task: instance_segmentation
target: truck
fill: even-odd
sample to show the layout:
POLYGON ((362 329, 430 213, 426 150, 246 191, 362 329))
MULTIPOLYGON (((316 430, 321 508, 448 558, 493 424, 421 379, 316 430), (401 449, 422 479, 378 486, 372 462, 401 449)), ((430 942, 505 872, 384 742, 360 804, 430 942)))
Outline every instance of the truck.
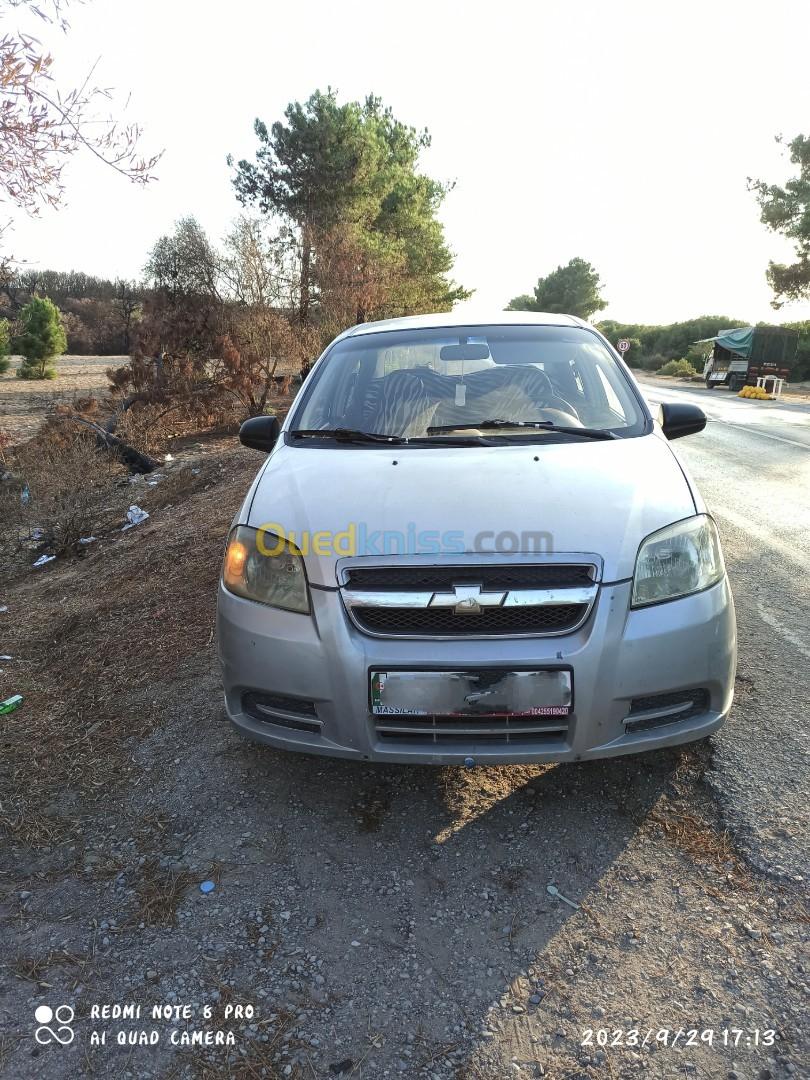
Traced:
POLYGON ((707 389, 714 389, 725 384, 734 393, 746 385, 756 386, 759 377, 769 377, 787 380, 796 355, 798 336, 797 331, 780 326, 748 326, 720 331, 715 337, 700 340, 694 344, 712 346, 707 353, 703 374, 707 389))

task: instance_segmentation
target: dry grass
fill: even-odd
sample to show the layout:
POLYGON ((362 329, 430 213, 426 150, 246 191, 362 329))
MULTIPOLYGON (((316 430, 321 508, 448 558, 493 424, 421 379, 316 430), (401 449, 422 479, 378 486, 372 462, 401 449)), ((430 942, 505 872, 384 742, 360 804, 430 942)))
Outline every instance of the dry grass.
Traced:
POLYGON ((693 811, 674 805, 664 797, 650 814, 648 820, 650 824, 657 828, 666 840, 695 861, 710 865, 717 870, 742 869, 729 833, 725 830, 720 830, 712 823, 693 811))
POLYGON ((2 616, 3 650, 15 658, 0 669, 0 698, 19 692, 24 698, 22 707, 5 718, 0 733, 0 827, 16 842, 40 845, 76 834, 75 816, 53 813, 51 807, 66 795, 90 803, 114 798, 115 787, 136 771, 126 741, 134 734, 144 738, 163 715, 166 704, 162 687, 184 676, 194 680, 210 670, 216 590, 224 539, 233 514, 258 461, 230 441, 218 450, 225 470, 213 469, 210 483, 220 488, 218 493, 198 492, 168 513, 158 512, 147 522, 109 542, 91 545, 85 560, 51 563, 12 582, 2 595, 10 610, 2 616))
MULTIPOLYGON (((199 875, 185 870, 174 870, 161 868, 156 858, 149 858, 140 868, 136 890, 138 901, 137 909, 127 922, 131 925, 160 926, 175 925, 177 920, 177 909, 187 890, 199 882, 199 875)), ((209 879, 219 883, 221 874, 221 868, 213 865, 210 870, 203 875, 203 880, 209 879)))
POLYGON ((78 969, 78 977, 82 976, 90 962, 90 958, 86 956, 76 956, 63 950, 50 952, 45 955, 35 957, 27 955, 15 957, 2 965, 9 975, 21 980, 32 983, 40 987, 49 988, 50 984, 43 977, 52 969, 57 967, 62 969, 71 968, 78 969))
POLYGON ((10 457, 7 466, 13 478, 0 483, 0 547, 7 575, 41 554, 63 556, 71 552, 80 553, 85 550, 79 541, 107 530, 124 518, 129 493, 124 488, 126 474, 122 466, 107 454, 97 450, 91 437, 84 433, 71 431, 60 437, 40 438, 22 446, 10 457))
POLYGON ((4 1072, 6 1063, 17 1046, 22 1040, 23 1036, 18 1036, 14 1037, 6 1034, 0 1034, 0 1073, 4 1072))
POLYGON ((150 486, 147 482, 145 494, 141 497, 139 488, 139 504, 150 511, 178 505, 194 493, 205 489, 217 481, 216 469, 206 462, 198 464, 177 465, 161 473, 159 481, 155 486, 150 486))
POLYGON ((204 431, 236 432, 239 426, 240 410, 237 402, 227 402, 204 414, 186 404, 146 404, 131 408, 121 418, 115 434, 146 454, 156 455, 166 450, 173 440, 204 431))
POLYGON ((697 744, 681 749, 672 779, 672 794, 662 796, 647 816, 646 824, 694 862, 719 873, 732 875, 736 884, 741 885, 750 881, 750 876, 735 847, 731 834, 718 823, 716 807, 704 784, 705 774, 710 765, 711 751, 707 744, 697 744))

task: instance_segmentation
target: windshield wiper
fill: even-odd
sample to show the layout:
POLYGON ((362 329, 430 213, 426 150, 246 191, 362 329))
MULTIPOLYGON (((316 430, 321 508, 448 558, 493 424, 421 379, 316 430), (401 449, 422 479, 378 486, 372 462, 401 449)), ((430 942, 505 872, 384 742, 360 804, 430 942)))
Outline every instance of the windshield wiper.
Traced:
POLYGON ((355 429, 341 428, 333 429, 298 429, 290 432, 291 437, 302 438, 300 437, 329 438, 344 442, 358 442, 381 443, 393 445, 400 445, 408 441, 404 437, 364 431, 355 429))
POLYGON ((555 424, 550 421, 512 421, 501 419, 491 419, 475 422, 461 423, 427 427, 427 434, 433 434, 471 428, 483 429, 516 428, 526 428, 552 432, 570 434, 579 437, 595 439, 615 439, 620 437, 612 430, 581 427, 574 427, 555 424))

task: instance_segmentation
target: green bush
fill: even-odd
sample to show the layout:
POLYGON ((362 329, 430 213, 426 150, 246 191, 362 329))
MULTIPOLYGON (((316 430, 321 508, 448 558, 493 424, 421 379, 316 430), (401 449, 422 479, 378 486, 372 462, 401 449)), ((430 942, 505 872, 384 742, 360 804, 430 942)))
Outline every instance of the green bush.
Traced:
POLYGON ((687 377, 699 374, 687 359, 672 359, 657 370, 656 374, 666 376, 676 376, 687 377))
POLYGON ((642 365, 642 349, 640 339, 632 337, 628 339, 630 347, 628 351, 623 354, 623 358, 629 367, 634 368, 640 368, 642 365))
POLYGON ((52 380, 57 378, 58 374, 56 368, 52 365, 45 362, 38 362, 30 363, 25 360, 23 360, 17 370, 17 377, 26 380, 52 380))
POLYGON ((642 355, 638 361, 639 366, 642 370, 649 371, 657 371, 662 365, 666 363, 666 357, 656 353, 651 355, 642 355))
POLYGON ((56 306, 48 298, 34 297, 22 310, 19 317, 21 331, 14 341, 14 349, 24 357, 17 374, 21 379, 51 379, 56 378, 57 373, 52 361, 65 351, 67 343, 60 313, 56 306))

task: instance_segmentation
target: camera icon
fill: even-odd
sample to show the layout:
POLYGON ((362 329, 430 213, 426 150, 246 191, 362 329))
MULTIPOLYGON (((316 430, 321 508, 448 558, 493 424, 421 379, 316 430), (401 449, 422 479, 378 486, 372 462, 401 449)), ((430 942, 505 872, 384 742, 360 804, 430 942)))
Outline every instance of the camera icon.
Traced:
POLYGON ((55 1010, 47 1005, 39 1005, 35 1011, 35 1019, 38 1025, 34 1035, 36 1042, 42 1045, 48 1045, 53 1042, 57 1042, 62 1045, 69 1045, 76 1035, 71 1026, 75 1013, 73 1008, 68 1005, 57 1006, 55 1010), (48 1026, 55 1022, 55 1027, 48 1026))

